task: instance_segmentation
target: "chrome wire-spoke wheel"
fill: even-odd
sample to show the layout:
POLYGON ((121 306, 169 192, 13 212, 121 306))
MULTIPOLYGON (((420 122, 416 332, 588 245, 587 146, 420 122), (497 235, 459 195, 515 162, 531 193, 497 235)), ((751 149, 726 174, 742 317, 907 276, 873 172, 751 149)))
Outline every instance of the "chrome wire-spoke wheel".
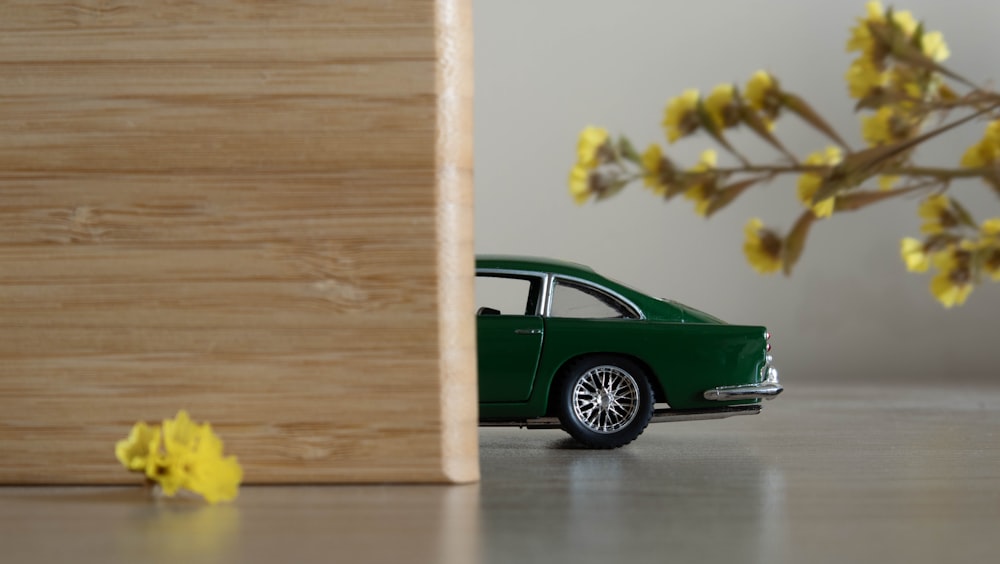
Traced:
POLYGON ((572 391, 572 408, 576 417, 582 424, 595 433, 608 434, 614 433, 629 425, 636 417, 639 411, 640 401, 639 387, 635 378, 628 372, 619 367, 610 365, 600 365, 589 369, 577 379, 572 391))

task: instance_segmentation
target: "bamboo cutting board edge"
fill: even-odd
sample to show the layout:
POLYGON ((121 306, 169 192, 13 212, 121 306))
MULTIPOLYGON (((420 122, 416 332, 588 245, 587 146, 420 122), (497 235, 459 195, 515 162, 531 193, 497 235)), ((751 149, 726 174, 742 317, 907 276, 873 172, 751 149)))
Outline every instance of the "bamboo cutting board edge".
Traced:
POLYGON ((448 480, 455 482, 477 481, 479 477, 478 440, 478 406, 475 325, 470 313, 474 311, 473 164, 473 50, 471 10, 468 2, 460 0, 439 0, 437 7, 438 29, 437 46, 438 129, 437 162, 439 198, 438 207, 439 251, 441 288, 438 307, 442 317, 439 329, 442 360, 441 408, 444 425, 442 434, 443 470, 448 480))

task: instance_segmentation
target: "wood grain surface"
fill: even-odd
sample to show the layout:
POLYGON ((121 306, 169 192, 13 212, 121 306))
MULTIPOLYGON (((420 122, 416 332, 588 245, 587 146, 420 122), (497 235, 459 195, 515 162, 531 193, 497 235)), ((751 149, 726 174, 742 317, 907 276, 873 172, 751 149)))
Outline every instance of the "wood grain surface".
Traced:
POLYGON ((243 464, 249 482, 471 481, 478 478, 471 240, 471 17, 467 0, 101 1, 22 1, 0 1, 0 483, 119 483, 135 480, 114 461, 113 444, 138 420, 158 421, 185 407, 196 420, 209 420, 243 464))

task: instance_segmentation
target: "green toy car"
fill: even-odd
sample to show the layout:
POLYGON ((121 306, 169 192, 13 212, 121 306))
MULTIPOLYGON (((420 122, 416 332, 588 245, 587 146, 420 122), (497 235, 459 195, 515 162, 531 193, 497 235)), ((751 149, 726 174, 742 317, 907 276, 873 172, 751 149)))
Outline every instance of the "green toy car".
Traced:
POLYGON ((636 439, 650 422, 718 418, 760 412, 760 400, 773 398, 782 391, 770 353, 769 334, 764 327, 732 325, 690 307, 649 296, 600 275, 588 267, 562 261, 512 256, 478 256, 476 274, 480 425, 485 426, 518 426, 530 428, 562 428, 587 448, 618 448, 636 439))

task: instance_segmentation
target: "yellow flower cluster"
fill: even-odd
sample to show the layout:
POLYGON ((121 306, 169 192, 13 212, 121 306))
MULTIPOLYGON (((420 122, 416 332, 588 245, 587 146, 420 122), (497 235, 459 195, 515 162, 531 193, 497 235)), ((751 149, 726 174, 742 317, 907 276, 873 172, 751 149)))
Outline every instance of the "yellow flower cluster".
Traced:
POLYGON ((684 197, 694 202, 696 213, 704 217, 708 215, 710 207, 719 190, 717 184, 719 176, 712 172, 717 165, 717 156, 714 150, 709 149, 702 152, 699 163, 688 170, 690 174, 690 185, 684 188, 684 197))
POLYGON ((782 258, 783 244, 782 238, 772 230, 765 227, 762 221, 758 218, 751 218, 744 228, 745 238, 743 249, 749 263, 754 269, 763 274, 773 273, 781 269, 783 264, 782 258))
MULTIPOLYGON (((876 112, 861 117, 862 136, 870 147, 890 145, 917 137, 929 114, 928 103, 953 98, 954 94, 942 81, 937 64, 949 57, 949 51, 940 32, 925 32, 909 11, 895 11, 885 8, 876 0, 867 3, 867 18, 859 18, 847 43, 847 52, 861 52, 850 66, 845 76, 850 95, 858 100, 858 108, 870 108, 876 112)), ((883 189, 889 189, 899 179, 895 175, 881 177, 880 184, 883 189)), ((895 165, 905 163, 910 155, 908 151, 895 158, 895 165)))
POLYGON ((901 242, 901 256, 908 270, 914 272, 925 272, 933 265, 938 271, 931 281, 930 286, 931 293, 947 308, 963 304, 981 278, 987 276, 994 281, 1000 281, 1000 218, 990 219, 977 226, 966 211, 955 201, 942 193, 928 198, 920 205, 918 212, 924 221, 921 230, 929 236, 923 241, 913 238, 904 238, 901 242))
POLYGON ((664 178, 664 173, 668 170, 669 162, 663 155, 662 149, 656 144, 651 144, 641 156, 641 164, 643 171, 643 179, 645 186, 649 188, 656 194, 660 196, 665 196, 667 187, 670 183, 670 178, 664 178))
POLYGON ((961 160, 961 166, 973 168, 982 167, 993 166, 1000 162, 1000 120, 995 120, 988 124, 983 138, 968 149, 963 156, 961 160))
POLYGON ((701 125, 701 118, 698 111, 700 100, 699 90, 694 89, 686 90, 679 96, 670 100, 665 108, 663 124, 668 140, 672 143, 683 137, 690 135, 697 131, 701 125))
POLYGON ((723 176, 716 173, 717 156, 715 151, 710 149, 703 152, 699 163, 689 169, 681 171, 666 157, 658 144, 651 144, 642 155, 637 155, 628 140, 623 138, 617 143, 611 142, 606 129, 590 126, 581 131, 578 139, 577 162, 571 170, 569 180, 570 192, 577 204, 583 204, 592 196, 601 199, 614 194, 632 178, 622 178, 623 161, 628 161, 640 169, 643 183, 657 195, 669 199, 678 194, 684 193, 685 197, 695 202, 696 210, 700 215, 709 215, 712 205, 720 195, 718 183, 723 176))
POLYGON ((237 495, 238 487, 242 479, 242 469, 234 456, 223 457, 223 443, 214 433, 209 423, 197 424, 191 420, 186 411, 181 410, 174 419, 163 420, 162 426, 151 426, 143 422, 136 423, 127 438, 117 442, 115 450, 116 457, 129 471, 142 472, 148 480, 159 485, 165 495, 172 496, 182 489, 199 494, 210 503, 233 500, 237 495))
MULTIPOLYGON (((820 218, 828 217, 833 214, 835 206, 835 197, 828 197, 819 202, 814 203, 813 200, 823 181, 824 177, 822 173, 805 173, 798 180, 798 195, 800 200, 806 207, 811 208, 815 215, 820 218)), ((838 147, 828 146, 825 151, 813 153, 806 157, 805 164, 810 165, 823 165, 834 166, 842 161, 842 153, 838 147)))
POLYGON ((770 124, 778 117, 782 104, 781 91, 775 78, 768 72, 760 70, 753 74, 746 86, 746 99, 751 108, 762 113, 766 121, 770 124))
POLYGON ((597 170, 608 159, 609 149, 609 136, 606 129, 589 125, 579 134, 577 149, 577 162, 571 170, 569 178, 570 193, 576 203, 581 204, 585 203, 591 195, 601 191, 601 178, 597 170))
POLYGON ((718 183, 726 176, 717 172, 717 153, 711 149, 703 151, 697 164, 684 171, 678 171, 670 160, 663 156, 660 146, 652 143, 643 154, 640 162, 644 184, 659 196, 669 199, 678 194, 683 194, 685 198, 694 202, 696 213, 703 216, 711 215, 713 205, 723 193, 718 183))
POLYGON ((784 98, 777 81, 770 73, 761 70, 756 72, 747 83, 744 95, 732 84, 721 84, 714 87, 707 97, 702 98, 698 89, 689 89, 667 102, 662 123, 668 142, 673 143, 702 129, 718 137, 723 130, 746 124, 755 130, 771 128, 784 103, 784 98))
POLYGON ((926 32, 909 11, 886 10, 878 0, 867 3, 867 17, 859 19, 847 42, 847 52, 860 52, 845 75, 851 96, 877 107, 886 103, 911 108, 930 97, 951 95, 948 90, 941 91, 943 85, 936 71, 936 64, 946 60, 950 54, 941 32, 926 32))

